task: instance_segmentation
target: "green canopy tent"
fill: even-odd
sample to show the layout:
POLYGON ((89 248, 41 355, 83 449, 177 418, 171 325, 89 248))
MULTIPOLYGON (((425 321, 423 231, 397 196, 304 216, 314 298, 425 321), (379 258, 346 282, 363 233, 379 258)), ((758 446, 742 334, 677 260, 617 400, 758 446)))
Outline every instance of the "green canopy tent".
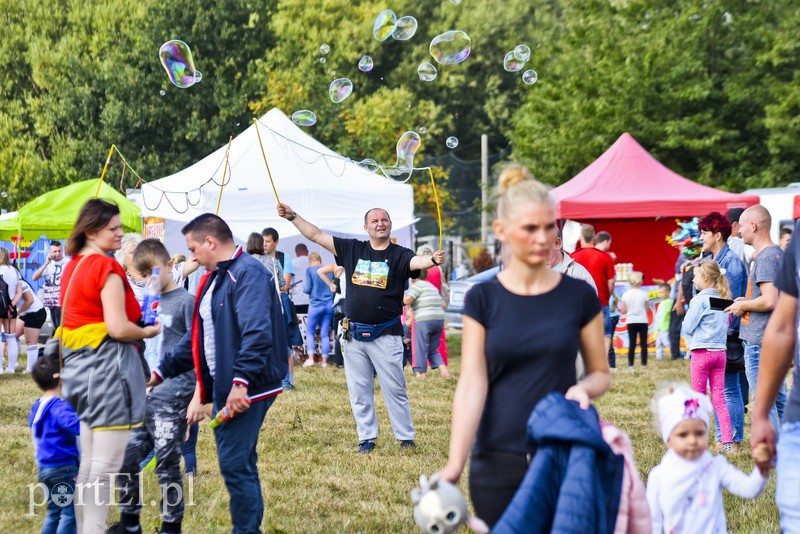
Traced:
POLYGON ((45 234, 50 239, 62 239, 68 237, 77 219, 80 209, 89 199, 98 197, 111 201, 120 207, 122 223, 125 232, 142 232, 142 222, 139 207, 109 185, 96 179, 91 179, 71 184, 62 188, 51 191, 40 196, 23 206, 16 212, 16 216, 0 220, 0 239, 7 240, 14 236, 21 236, 27 240, 34 240, 45 234), (98 182, 100 186, 98 193, 98 182))

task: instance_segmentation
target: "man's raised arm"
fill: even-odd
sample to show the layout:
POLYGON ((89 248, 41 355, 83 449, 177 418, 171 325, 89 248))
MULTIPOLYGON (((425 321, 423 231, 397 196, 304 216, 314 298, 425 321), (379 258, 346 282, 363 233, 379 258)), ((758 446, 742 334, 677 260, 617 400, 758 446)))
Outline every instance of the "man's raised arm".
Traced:
POLYGON ((279 216, 293 223, 303 236, 312 241, 320 245, 333 254, 337 254, 335 249, 333 237, 319 229, 318 227, 302 218, 289 206, 279 202, 277 209, 279 216))

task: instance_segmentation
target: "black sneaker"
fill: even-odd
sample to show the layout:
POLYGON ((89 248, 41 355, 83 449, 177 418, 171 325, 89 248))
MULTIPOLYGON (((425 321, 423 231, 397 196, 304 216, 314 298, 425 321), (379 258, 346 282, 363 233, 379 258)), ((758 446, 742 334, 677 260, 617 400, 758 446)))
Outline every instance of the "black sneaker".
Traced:
POLYGON ((403 448, 415 449, 416 445, 414 440, 401 440, 400 443, 400 447, 403 448))
POLYGON ((129 531, 126 526, 121 523, 122 522, 118 522, 113 524, 106 530, 106 534, 142 534, 143 532, 140 525, 138 526, 137 530, 133 531, 129 531))
POLYGON ((360 443, 358 449, 357 454, 368 454, 375 448, 375 444, 374 440, 365 440, 360 443))

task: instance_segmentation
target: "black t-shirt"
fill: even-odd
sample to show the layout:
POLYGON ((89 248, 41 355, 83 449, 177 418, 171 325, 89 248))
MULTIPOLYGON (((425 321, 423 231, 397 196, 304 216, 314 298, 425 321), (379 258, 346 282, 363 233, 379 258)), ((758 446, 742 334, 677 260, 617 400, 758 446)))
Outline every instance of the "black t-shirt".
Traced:
MULTIPOLYGON (((800 296, 798 289, 798 278, 800 274, 798 270, 798 258, 800 258, 800 220, 795 225, 791 240, 784 255, 778 276, 774 283, 778 290, 795 298, 800 296)), ((800 422, 800 388, 792 387, 789 393, 789 398, 781 422, 795 423, 800 422)), ((795 343, 793 380, 795 385, 800 383, 800 344, 795 343)), ((796 332, 800 331, 800 313, 798 313, 795 326, 796 332)))
MULTIPOLYGON (((392 243, 384 250, 374 250, 367 241, 334 237, 337 264, 344 267, 347 277, 345 312, 352 321, 376 325, 401 316, 403 295, 407 279, 419 277, 419 271, 410 271, 410 261, 416 255, 411 250, 392 243)), ((402 336, 402 326, 399 322, 386 333, 402 336)))
POLYGON ((475 452, 493 452, 532 453, 533 449, 527 442, 527 421, 536 404, 550 392, 565 392, 576 383, 576 359, 581 329, 602 311, 598 296, 584 281, 562 276, 558 285, 552 290, 541 295, 523 296, 510 292, 496 279, 475 286, 468 292, 463 313, 485 327, 485 356, 488 367, 489 390, 474 445, 475 452))

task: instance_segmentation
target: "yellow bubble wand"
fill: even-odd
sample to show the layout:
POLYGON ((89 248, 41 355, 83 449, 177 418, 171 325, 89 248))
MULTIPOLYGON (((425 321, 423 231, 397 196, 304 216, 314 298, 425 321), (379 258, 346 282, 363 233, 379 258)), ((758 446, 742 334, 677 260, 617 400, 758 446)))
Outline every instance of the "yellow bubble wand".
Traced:
POLYGON ((229 157, 232 141, 232 136, 230 136, 228 145, 225 156, 225 165, 222 178, 220 185, 220 189, 217 206, 216 207, 215 215, 218 215, 219 213, 224 187, 226 183, 225 179, 228 171, 229 165, 229 157))
POLYGON ((270 171, 267 159, 261 138, 260 133, 258 126, 258 120, 254 119, 259 144, 261 151, 265 164, 270 182, 278 204, 280 204, 280 200, 270 171))
POLYGON ((443 234, 440 204, 437 190, 431 166, 428 169, 432 186, 437 212, 437 218, 439 230, 439 250, 442 250, 443 242, 443 234))
POLYGON ((95 197, 99 196, 101 184, 103 183, 109 164, 110 165, 113 154, 116 149, 116 145, 112 144, 110 149, 104 166, 100 177, 98 181, 95 197))

